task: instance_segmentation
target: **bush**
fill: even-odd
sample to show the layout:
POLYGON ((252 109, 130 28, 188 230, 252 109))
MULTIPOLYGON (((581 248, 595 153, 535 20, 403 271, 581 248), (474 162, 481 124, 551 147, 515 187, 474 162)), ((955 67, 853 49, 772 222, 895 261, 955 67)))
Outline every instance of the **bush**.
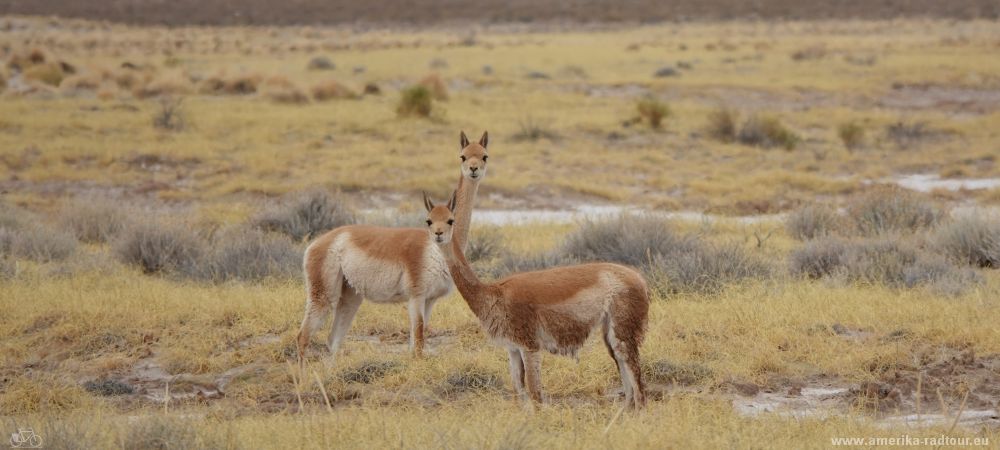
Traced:
MULTIPOLYGON (((17 274, 17 265, 15 261, 9 258, 4 257, 0 257, 0 280, 6 280, 15 278, 17 274)), ((2 239, 4 230, 0 228, 0 239, 2 239)), ((2 248, 0 248, 0 255, 3 254, 2 248)), ((0 245, 2 245, 1 241, 0 245)))
POLYGON ((938 255, 920 254, 912 265, 905 268, 903 272, 903 282, 905 286, 911 288, 924 286, 941 295, 957 297, 970 287, 983 283, 982 278, 973 270, 966 268, 958 268, 950 264, 947 259, 938 255))
POLYGON ((529 255, 517 255, 512 253, 506 252, 502 254, 498 263, 490 267, 487 274, 495 280, 514 273, 533 271, 580 263, 577 259, 571 256, 566 255, 558 251, 553 251, 529 255))
POLYGON ((326 231, 345 225, 355 223, 355 216, 342 199, 331 195, 325 191, 319 190, 314 190, 286 196, 279 202, 266 209, 255 217, 252 222, 255 227, 265 231, 271 231, 283 233, 297 241, 317 236, 326 231))
POLYGON ((824 205, 808 205, 789 214, 785 222, 785 226, 788 233, 793 237, 800 240, 808 240, 829 235, 834 233, 842 227, 842 218, 836 211, 829 207, 824 205))
POLYGON ((737 138, 742 144, 765 148, 782 147, 788 150, 793 150, 800 140, 798 136, 783 125, 777 118, 771 117, 750 116, 743 124, 737 136, 737 138))
POLYGON ((722 142, 729 143, 735 141, 737 133, 737 128, 736 124, 737 118, 735 113, 728 109, 719 109, 710 113, 708 117, 708 123, 706 127, 706 133, 711 137, 722 142))
POLYGON ((495 373, 492 373, 477 367, 467 367, 459 371, 448 375, 443 390, 445 394, 452 394, 472 392, 493 391, 499 391, 503 389, 503 377, 495 373))
POLYGON ((838 135, 846 148, 849 150, 854 150, 861 147, 864 144, 865 132, 864 128, 856 122, 850 122, 842 123, 838 128, 838 135))
POLYGON ((874 236, 891 232, 912 232, 932 226, 940 220, 944 212, 930 200, 913 192, 896 187, 883 187, 871 192, 857 200, 848 207, 848 220, 853 223, 854 230, 864 236, 874 236))
POLYGON ((639 116, 649 124, 651 128, 660 128, 663 120, 670 115, 670 111, 669 106, 665 103, 653 98, 647 98, 639 101, 636 106, 639 116))
POLYGON ((308 63, 307 68, 310 70, 335 70, 335 65, 328 57, 322 56, 312 57, 308 63))
POLYGON ((59 64, 53 63, 44 64, 36 65, 24 70, 23 75, 25 79, 30 80, 37 81, 53 87, 58 87, 65 77, 65 75, 59 64))
POLYGON ((500 255, 503 250, 503 236, 496 227, 478 227, 472 229, 465 254, 466 257, 470 263, 474 263, 482 261, 489 261, 500 255))
POLYGON ((146 274, 176 271, 183 273, 191 273, 205 246, 200 236, 186 226, 172 223, 160 223, 151 220, 134 223, 124 230, 114 244, 114 250, 119 259, 124 263, 137 266, 146 274))
POLYGON ((679 236, 670 229, 668 221, 648 216, 624 216, 614 219, 597 222, 584 222, 577 231, 570 234, 559 250, 559 254, 573 261, 604 261, 621 263, 639 268, 649 277, 653 288, 665 293, 695 292, 716 293, 727 284, 745 279, 758 279, 768 277, 772 272, 771 268, 759 258, 746 252, 740 245, 714 245, 704 242, 693 236, 679 236))
POLYGON ((300 104, 309 102, 309 98, 304 91, 295 84, 286 78, 282 77, 271 77, 264 82, 262 89, 262 93, 265 98, 278 103, 300 104))
POLYGON ((334 99, 350 99, 357 98, 357 94, 335 80, 328 80, 318 83, 312 87, 311 92, 313 99, 317 101, 324 101, 334 99))
POLYGON ((182 98, 163 97, 158 101, 158 106, 153 117, 152 123, 155 128, 171 131, 180 131, 186 126, 182 109, 182 98))
POLYGON ((446 101, 448 97, 447 89, 443 80, 438 74, 432 74, 423 78, 418 84, 418 85, 426 88, 432 96, 434 100, 442 101, 446 101))
POLYGON ((761 258, 746 251, 742 246, 735 244, 714 245, 695 240, 688 246, 679 246, 673 254, 660 254, 654 256, 654 267, 648 271, 652 287, 662 293, 694 293, 711 294, 718 293, 728 285, 745 280, 759 280, 769 278, 774 270, 761 258))
POLYGON ((954 219, 941 225, 932 236, 933 245, 943 253, 951 258, 964 264, 969 264, 981 267, 1000 267, 1000 218, 981 215, 969 215, 954 219))
POLYGON ((18 259, 27 259, 39 262, 47 262, 63 260, 74 253, 79 242, 69 233, 46 226, 39 226, 20 229, 0 228, 0 256, 9 255, 18 259))
POLYGON ((848 243, 840 238, 824 237, 807 242, 803 247, 793 250, 789 256, 790 271, 793 275, 804 276, 811 278, 819 278, 832 275, 844 265, 844 257, 848 249, 848 243))
POLYGON ((843 258, 844 272, 849 280, 873 284, 882 284, 890 286, 905 286, 904 273, 908 267, 912 266, 917 261, 917 250, 910 244, 897 238, 884 238, 866 239, 853 243, 843 258))
POLYGON ((923 122, 911 123, 907 123, 900 121, 886 126, 885 131, 886 138, 894 143, 897 147, 902 148, 907 147, 928 137, 933 134, 932 130, 923 122))
POLYGON ((418 86, 412 86, 402 91, 400 101, 397 107, 397 114, 401 116, 412 116, 429 117, 432 111, 432 98, 431 93, 426 87, 417 85, 418 86))
POLYGON ((92 198, 79 198, 63 207, 60 213, 60 222, 68 229, 82 242, 99 243, 107 242, 123 229, 128 219, 126 212, 116 203, 110 200, 90 197, 92 198))
POLYGON ((199 92, 203 94, 218 95, 247 95, 256 93, 262 77, 257 74, 247 73, 244 73, 228 78, 221 74, 212 76, 205 79, 200 83, 199 92))
POLYGON ((343 381, 353 383, 370 384, 401 368, 401 363, 394 361, 389 360, 385 361, 367 361, 362 363, 358 366, 341 372, 340 377, 343 381))
POLYGON ((701 383, 712 379, 713 373, 711 369, 699 363, 685 363, 681 364, 675 363, 665 360, 660 360, 650 363, 642 364, 643 379, 649 383, 668 384, 693 385, 701 383))
POLYGON ((546 125, 532 117, 529 116, 518 121, 518 132, 513 135, 512 139, 516 141, 536 141, 542 139, 556 140, 560 136, 556 133, 547 128, 546 125))
POLYGON ((561 247, 561 253, 572 259, 583 261, 605 261, 616 262, 637 267, 648 268, 652 262, 652 258, 657 255, 671 255, 682 249, 690 248, 696 245, 692 239, 680 236, 673 232, 668 221, 647 215, 623 215, 613 219, 598 221, 587 221, 582 223, 577 230, 569 234, 561 247))
POLYGON ((299 274, 301 270, 303 251, 295 246, 287 237, 267 233, 254 229, 236 229, 223 234, 213 245, 210 253, 195 267, 195 273, 187 274, 195 278, 204 279, 218 282, 232 280, 256 281, 267 278, 290 278, 299 274))

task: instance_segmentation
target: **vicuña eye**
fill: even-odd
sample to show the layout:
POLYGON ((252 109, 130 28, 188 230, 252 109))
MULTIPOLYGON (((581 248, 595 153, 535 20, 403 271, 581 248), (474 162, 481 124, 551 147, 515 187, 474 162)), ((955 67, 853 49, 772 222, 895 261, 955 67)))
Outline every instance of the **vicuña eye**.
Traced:
POLYGON ((484 162, 487 161, 488 157, 488 155, 484 155, 482 159, 484 162))
POLYGON ((426 222, 428 226, 431 226, 433 222, 431 221, 433 220, 428 219, 426 222))
POLYGON ((449 219, 447 222, 448 225, 453 225, 454 221, 453 219, 449 219))
POLYGON ((463 156, 460 156, 461 161, 464 161, 462 162, 466 161, 467 157, 466 159, 466 156, 462 155, 463 156))

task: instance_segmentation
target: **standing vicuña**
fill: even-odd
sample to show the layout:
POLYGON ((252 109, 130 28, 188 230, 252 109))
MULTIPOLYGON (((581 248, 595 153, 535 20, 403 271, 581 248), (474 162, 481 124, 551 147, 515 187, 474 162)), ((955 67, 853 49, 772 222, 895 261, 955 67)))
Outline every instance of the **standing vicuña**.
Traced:
POLYGON ((315 239, 305 251, 304 266, 307 290, 306 311, 297 340, 299 360, 303 362, 311 334, 333 313, 332 328, 327 342, 331 363, 364 297, 378 303, 395 303, 407 301, 410 319, 410 348, 416 356, 422 355, 426 322, 430 315, 433 303, 451 291, 452 281, 444 258, 437 244, 453 241, 464 248, 467 242, 471 211, 479 185, 486 172, 488 135, 485 131, 478 143, 470 143, 463 131, 460 136, 461 173, 457 192, 463 203, 448 224, 427 225, 441 232, 429 237, 426 230, 419 228, 395 228, 361 225, 339 227, 315 239))
MULTIPOLYGON (((510 371, 515 391, 523 397, 526 388, 532 401, 542 401, 540 370, 541 348, 555 354, 575 355, 593 331, 600 325, 604 341, 619 370, 625 393, 626 405, 638 409, 645 404, 639 355, 645 329, 649 304, 647 285, 643 277, 634 270, 617 264, 597 263, 568 266, 515 274, 493 283, 482 283, 469 265, 460 246, 455 243, 439 242, 456 286, 488 336, 508 350, 510 371)), ((425 205, 429 213, 428 223, 431 227, 446 226, 452 221, 447 210, 454 210, 456 199, 454 194, 447 207, 435 206, 425 197, 425 205)), ((457 199, 458 207, 463 209, 462 200, 457 199)))

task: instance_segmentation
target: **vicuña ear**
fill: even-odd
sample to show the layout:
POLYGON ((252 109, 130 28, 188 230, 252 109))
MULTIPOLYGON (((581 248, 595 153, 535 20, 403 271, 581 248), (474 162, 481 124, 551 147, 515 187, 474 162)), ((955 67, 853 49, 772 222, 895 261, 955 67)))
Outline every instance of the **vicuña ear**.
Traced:
POLYGON ((480 140, 479 139, 479 144, 484 148, 486 148, 488 144, 488 133, 489 132, 485 131, 484 132, 480 140))
POLYGON ((427 211, 429 212, 434 208, 434 204, 433 203, 427 195, 426 192, 422 192, 424 205, 427 211))
POLYGON ((450 211, 454 212, 457 205, 457 190, 453 190, 453 194, 450 199, 447 206, 450 211))
POLYGON ((469 141, 464 131, 460 131, 460 145, 462 149, 463 149, 469 145, 469 141))

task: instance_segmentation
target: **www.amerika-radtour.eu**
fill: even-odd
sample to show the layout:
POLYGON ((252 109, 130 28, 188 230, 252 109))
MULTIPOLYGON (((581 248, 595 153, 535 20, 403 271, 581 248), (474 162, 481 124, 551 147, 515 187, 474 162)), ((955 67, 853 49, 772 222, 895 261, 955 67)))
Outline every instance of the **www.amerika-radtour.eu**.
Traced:
POLYGON ((990 445, 990 439, 987 437, 960 437, 940 435, 941 436, 917 437, 906 435, 901 436, 883 437, 831 437, 831 443, 835 446, 879 446, 883 445, 890 446, 986 446, 990 445))

